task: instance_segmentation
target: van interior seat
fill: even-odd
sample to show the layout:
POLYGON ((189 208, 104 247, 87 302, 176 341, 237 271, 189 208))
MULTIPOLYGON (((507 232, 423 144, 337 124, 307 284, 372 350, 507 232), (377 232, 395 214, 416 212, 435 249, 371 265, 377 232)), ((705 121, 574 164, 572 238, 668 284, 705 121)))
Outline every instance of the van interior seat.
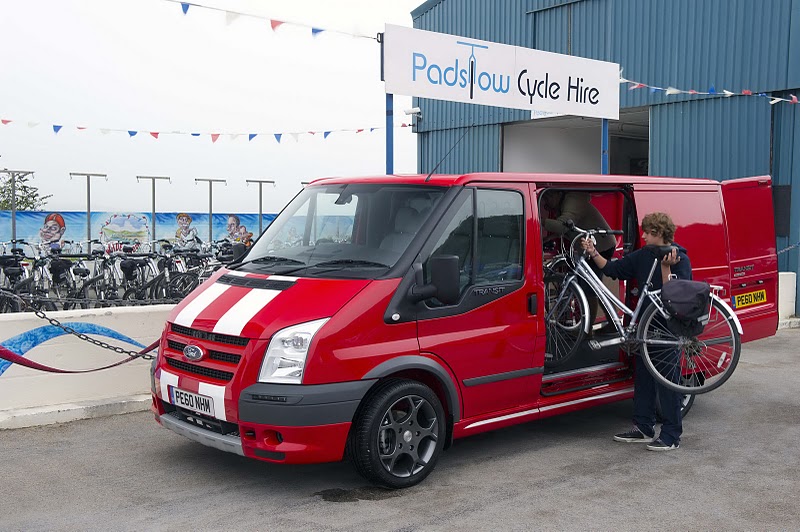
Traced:
POLYGON ((386 235, 382 240, 379 247, 385 249, 396 251, 403 251, 415 236, 421 224, 421 217, 417 211, 409 207, 402 207, 397 210, 394 221, 394 230, 386 235))
POLYGON ((479 230, 478 253, 478 267, 479 271, 490 265, 520 264, 520 230, 516 217, 504 216, 495 216, 483 220, 482 226, 479 230))
POLYGON ((425 216, 431 211, 432 207, 432 200, 427 196, 414 196, 408 200, 408 207, 409 207, 417 211, 421 216, 425 216))

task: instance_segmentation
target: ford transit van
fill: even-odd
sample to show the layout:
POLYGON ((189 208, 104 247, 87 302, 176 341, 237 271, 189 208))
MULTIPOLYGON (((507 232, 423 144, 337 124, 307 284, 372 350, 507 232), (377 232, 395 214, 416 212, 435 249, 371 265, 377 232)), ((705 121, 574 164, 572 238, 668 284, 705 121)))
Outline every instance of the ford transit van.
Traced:
MULTIPOLYGON (((542 197, 548 190, 583 190, 618 235, 615 257, 643 246, 639 222, 651 211, 669 212, 677 227, 675 241, 688 250, 695 279, 711 282, 740 318, 743 342, 773 335, 777 327, 777 263, 769 176, 725 181, 649 177, 491 173, 482 174, 320 179, 310 184, 290 202, 242 258, 218 271, 174 308, 166 324, 152 372, 153 413, 161 425, 202 444, 255 459, 288 464, 337 461, 349 456, 359 473, 377 484, 394 488, 410 487, 426 477, 455 438, 633 397, 633 356, 617 345, 595 350, 586 345, 564 365, 546 365, 543 264, 548 253, 542 237, 542 197)), ((638 290, 632 283, 606 282, 623 301, 635 300, 638 290)))

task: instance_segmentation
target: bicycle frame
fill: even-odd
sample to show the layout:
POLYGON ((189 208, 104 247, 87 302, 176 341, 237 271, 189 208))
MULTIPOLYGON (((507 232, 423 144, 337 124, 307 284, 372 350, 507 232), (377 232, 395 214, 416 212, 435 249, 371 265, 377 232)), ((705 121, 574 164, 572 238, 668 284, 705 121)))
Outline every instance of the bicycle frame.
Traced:
MULTIPOLYGON (((570 284, 575 284, 582 299, 586 302, 584 289, 578 284, 578 280, 584 281, 596 296, 611 320, 617 332, 617 336, 597 343, 602 347, 608 346, 630 341, 636 336, 638 322, 645 305, 645 300, 650 300, 664 317, 668 317, 659 297, 660 290, 652 290, 652 278, 659 263, 658 259, 654 260, 645 284, 641 289, 641 293, 635 308, 631 309, 611 292, 589 266, 583 252, 575 258, 575 245, 579 238, 591 236, 583 232, 570 243, 569 261, 565 252, 551 260, 551 268, 562 260, 568 265, 570 272, 565 278, 558 299, 562 298, 570 284), (626 316, 630 318, 629 324, 625 326, 617 311, 621 311, 626 316)), ((591 324, 587 319, 584 323, 584 332, 588 334, 591 324)))

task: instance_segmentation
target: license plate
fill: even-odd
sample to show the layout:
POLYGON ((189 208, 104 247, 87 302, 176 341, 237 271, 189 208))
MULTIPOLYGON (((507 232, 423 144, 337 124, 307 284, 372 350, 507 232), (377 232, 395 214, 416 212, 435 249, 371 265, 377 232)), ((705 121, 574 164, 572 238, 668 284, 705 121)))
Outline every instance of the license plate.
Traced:
POLYGON ((732 301, 733 307, 737 309, 759 304, 765 303, 767 299, 765 289, 755 291, 733 296, 732 301))
POLYGON ((192 393, 181 389, 169 386, 170 402, 174 405, 196 412, 213 416, 214 412, 213 407, 213 400, 209 397, 192 393))

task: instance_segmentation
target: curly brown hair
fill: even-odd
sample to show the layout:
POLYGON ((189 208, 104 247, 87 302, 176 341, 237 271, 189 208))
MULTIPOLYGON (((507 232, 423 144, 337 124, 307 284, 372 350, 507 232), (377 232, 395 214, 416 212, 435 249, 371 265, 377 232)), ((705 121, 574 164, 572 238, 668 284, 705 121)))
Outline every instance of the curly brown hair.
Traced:
POLYGON ((674 236, 676 227, 670 216, 668 214, 661 212, 653 212, 644 216, 641 225, 643 231, 657 234, 661 236, 665 243, 672 243, 674 240, 674 236))

